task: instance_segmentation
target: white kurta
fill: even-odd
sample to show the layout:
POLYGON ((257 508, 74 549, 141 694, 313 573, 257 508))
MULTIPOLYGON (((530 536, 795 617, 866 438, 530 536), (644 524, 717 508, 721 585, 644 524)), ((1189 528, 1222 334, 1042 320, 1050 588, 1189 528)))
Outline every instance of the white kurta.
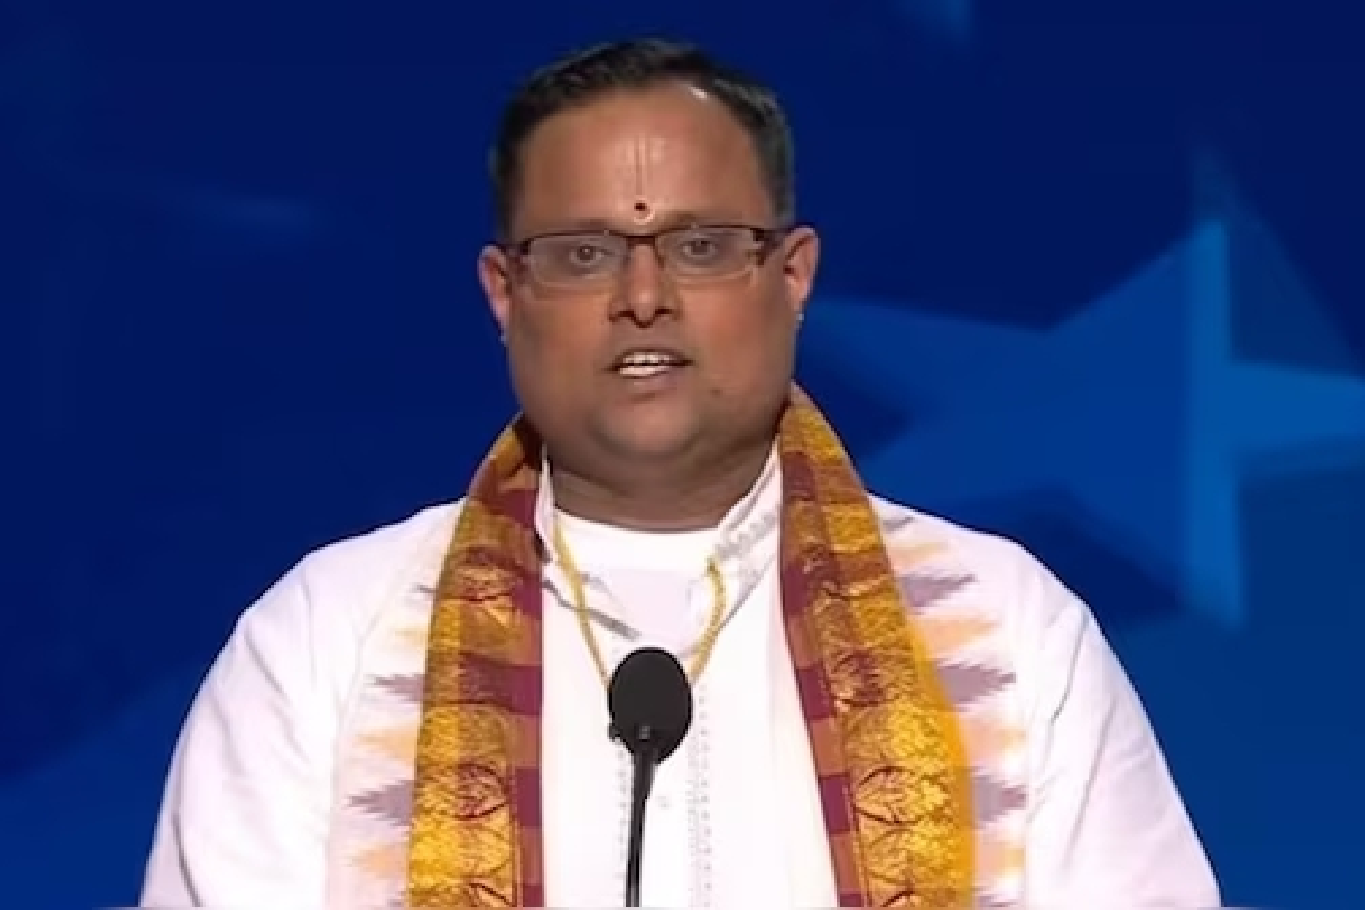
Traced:
MULTIPOLYGON (((668 648, 687 664, 715 606, 705 564, 715 551, 732 555, 719 561, 726 588, 725 623, 707 667, 694 684, 694 722, 679 751, 660 768, 646 816, 641 898, 649 907, 762 906, 833 907, 837 902, 812 758, 782 626, 775 543, 780 490, 770 481, 716 530, 678 534, 640 534, 559 516, 573 560, 589 581, 587 593, 599 646, 612 667, 632 649, 648 645, 668 648)), ((567 585, 558 567, 550 573, 544 618, 545 664, 543 807, 546 832, 576 832, 574 837, 546 836, 546 901, 554 907, 601 907, 623 902, 631 767, 624 750, 605 736, 608 720, 601 677, 584 644, 567 585)), ((539 522, 547 532, 554 506, 542 495, 539 522)))
MULTIPOLYGON (((244 615, 190 710, 173 760, 141 900, 147 906, 373 907, 394 901, 402 888, 406 807, 401 801, 420 712, 421 631, 430 611, 430 590, 459 511, 457 503, 317 552, 289 573, 244 615), (418 679, 415 695, 393 680, 418 679)), ((1218 888, 1139 702, 1086 606, 1014 544, 877 500, 891 556, 951 694, 955 692, 977 773, 979 900, 982 905, 1062 908, 1217 907, 1218 888)), ((682 748, 661 767, 647 817, 642 903, 652 906, 831 906, 835 892, 810 753, 780 621, 776 567, 779 478, 772 464, 764 479, 715 531, 676 535, 640 535, 571 520, 565 523, 567 543, 585 574, 598 642, 612 663, 644 643, 669 647, 685 660, 712 608, 705 559, 717 552, 730 595, 729 618, 697 689, 694 725, 682 748)), ((629 768, 621 749, 609 741, 603 684, 588 654, 557 565, 546 572, 542 783, 546 898, 550 906, 608 906, 622 903, 629 768)), ((543 535, 554 507, 544 494, 537 517, 543 535)))

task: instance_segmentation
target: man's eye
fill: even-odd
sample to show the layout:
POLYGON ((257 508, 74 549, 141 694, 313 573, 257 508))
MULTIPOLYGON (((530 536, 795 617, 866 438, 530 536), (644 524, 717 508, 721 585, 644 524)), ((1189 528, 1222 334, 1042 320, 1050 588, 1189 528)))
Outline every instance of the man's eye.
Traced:
POLYGON ((720 252, 721 247, 713 238, 703 237, 687 238, 681 245, 681 252, 690 259, 702 260, 713 258, 720 252))
POLYGON ((569 257, 576 265, 591 265, 605 255, 605 251, 601 248, 597 246, 586 244, 575 246, 569 253, 569 257))

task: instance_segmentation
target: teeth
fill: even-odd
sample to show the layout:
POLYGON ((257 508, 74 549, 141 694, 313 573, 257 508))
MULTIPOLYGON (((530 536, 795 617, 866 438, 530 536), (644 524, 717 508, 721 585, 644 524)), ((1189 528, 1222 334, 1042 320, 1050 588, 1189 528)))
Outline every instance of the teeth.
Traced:
POLYGON ((621 375, 631 378, 645 378, 660 374, 671 368, 671 364, 664 362, 645 364, 628 364, 619 368, 617 372, 621 375))
POLYGON ((617 369, 620 374, 634 378, 641 378, 656 375, 672 367, 679 365, 680 361, 678 357, 668 353, 643 351, 632 353, 621 359, 617 369))
POLYGON ((621 359, 621 366, 655 365, 676 363, 677 358, 667 353, 644 351, 631 353, 621 359))

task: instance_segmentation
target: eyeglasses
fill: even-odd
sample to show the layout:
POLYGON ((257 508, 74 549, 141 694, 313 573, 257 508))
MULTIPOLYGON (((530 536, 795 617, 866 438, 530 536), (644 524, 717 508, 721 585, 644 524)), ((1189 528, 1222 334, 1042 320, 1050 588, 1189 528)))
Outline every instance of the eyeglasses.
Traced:
POLYGON ((616 282, 624 272, 635 246, 651 247, 659 263, 670 277, 682 284, 714 282, 738 278, 763 262, 788 231, 741 225, 704 225, 674 228, 649 234, 630 234, 609 230, 560 232, 538 235, 507 246, 508 252, 519 259, 536 282, 553 288, 592 288, 616 282))

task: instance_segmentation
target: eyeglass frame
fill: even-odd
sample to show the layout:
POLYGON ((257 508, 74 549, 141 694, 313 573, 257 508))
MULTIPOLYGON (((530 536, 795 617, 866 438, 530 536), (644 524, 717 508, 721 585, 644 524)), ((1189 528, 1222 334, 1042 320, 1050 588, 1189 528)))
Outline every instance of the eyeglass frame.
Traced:
POLYGON ((646 233, 633 233, 606 227, 550 231, 513 241, 500 242, 496 245, 537 281, 546 286, 558 289, 598 286, 620 279, 622 272, 616 271, 602 278, 577 282, 546 282, 535 274, 531 246, 540 241, 561 238, 609 238, 626 244, 626 255, 621 259, 622 269, 627 265, 635 249, 640 246, 649 246, 660 266, 670 277, 686 284, 731 281, 749 274, 753 269, 761 267, 796 226, 766 227, 742 223, 697 222, 677 225, 646 233), (669 268, 667 258, 661 254, 658 245, 661 238, 700 230, 729 230, 750 232, 754 247, 746 253, 747 265, 735 273, 713 276, 679 276, 669 268))

